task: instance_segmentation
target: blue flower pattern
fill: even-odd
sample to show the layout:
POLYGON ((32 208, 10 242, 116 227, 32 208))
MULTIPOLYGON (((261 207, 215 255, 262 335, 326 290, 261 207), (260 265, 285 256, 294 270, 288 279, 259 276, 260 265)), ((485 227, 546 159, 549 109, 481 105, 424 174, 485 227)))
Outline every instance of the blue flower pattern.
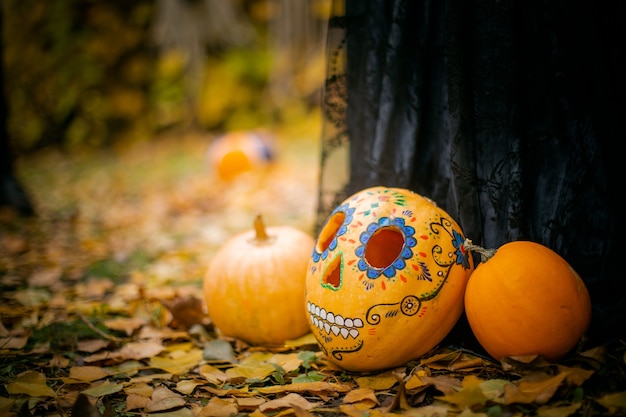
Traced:
POLYGON ((467 256, 468 254, 464 246, 465 238, 459 233, 453 229, 452 231, 453 235, 453 239, 452 243, 456 249, 455 251, 456 255, 456 264, 463 265, 464 269, 469 269, 470 267, 469 261, 467 256))
POLYGON ((337 241, 340 236, 345 234, 348 230, 348 226, 352 221, 355 208, 349 206, 349 204, 344 204, 339 206, 333 211, 329 217, 330 219, 335 214, 342 211, 345 215, 345 219, 337 231, 331 242, 328 246, 322 253, 318 252, 315 248, 313 249, 312 258, 315 263, 321 260, 319 259, 325 260, 328 256, 328 254, 334 250, 337 246, 338 242, 337 241))
POLYGON ((402 218, 381 217, 377 222, 371 223, 361 235, 360 240, 361 245, 356 249, 355 253, 359 260, 357 265, 360 271, 365 271, 368 278, 375 279, 382 275, 388 278, 393 278, 397 271, 405 268, 407 260, 413 257, 413 253, 412 248, 416 246, 417 241, 414 236, 415 232, 414 228, 405 224, 405 220, 402 218), (379 228, 395 226, 404 234, 404 245, 400 254, 396 260, 390 265, 383 269, 370 266, 364 258, 365 253, 365 249, 370 238, 379 228))

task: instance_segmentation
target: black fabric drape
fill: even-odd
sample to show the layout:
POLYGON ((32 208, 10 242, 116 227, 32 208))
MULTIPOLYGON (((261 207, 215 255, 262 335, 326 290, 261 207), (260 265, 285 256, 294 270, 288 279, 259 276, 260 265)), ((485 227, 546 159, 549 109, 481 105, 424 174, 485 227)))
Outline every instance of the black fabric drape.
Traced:
POLYGON ((624 177, 621 165, 624 137, 622 121, 626 116, 625 13, 621 2, 478 0, 335 0, 328 35, 328 74, 324 96, 325 121, 322 150, 318 225, 346 196, 371 185, 406 187, 434 200, 459 222, 466 236, 482 246, 495 248, 510 240, 535 240, 553 249, 571 263, 588 285, 594 306, 590 338, 595 341, 626 335, 626 277, 619 267, 624 223, 619 199, 624 177))

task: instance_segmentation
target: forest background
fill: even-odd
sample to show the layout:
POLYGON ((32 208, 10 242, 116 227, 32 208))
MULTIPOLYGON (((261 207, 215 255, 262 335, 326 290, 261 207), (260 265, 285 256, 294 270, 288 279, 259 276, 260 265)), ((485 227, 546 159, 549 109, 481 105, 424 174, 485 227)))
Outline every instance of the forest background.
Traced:
POLYGON ((271 125, 318 106, 320 88, 323 77, 323 54, 325 26, 329 10, 329 0, 240 0, 232 1, 204 0, 154 0, 120 1, 60 0, 52 2, 7 0, 3 2, 4 26, 3 30, 6 91, 10 110, 9 131, 15 150, 20 153, 35 151, 50 145, 57 145, 67 149, 80 145, 109 146, 116 143, 146 140, 167 129, 190 126, 212 131, 254 128, 271 125))

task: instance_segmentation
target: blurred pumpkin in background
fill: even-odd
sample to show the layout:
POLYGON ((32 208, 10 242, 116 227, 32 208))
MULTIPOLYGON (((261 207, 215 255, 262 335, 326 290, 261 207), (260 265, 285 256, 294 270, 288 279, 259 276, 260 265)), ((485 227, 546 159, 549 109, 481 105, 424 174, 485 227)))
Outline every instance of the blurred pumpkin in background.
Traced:
POLYGON ((275 137, 271 132, 263 130, 250 130, 248 131, 237 131, 229 132, 217 137, 210 145, 207 151, 207 157, 210 167, 221 180, 230 181, 237 177, 243 173, 252 171, 267 166, 273 162, 275 158, 275 137))

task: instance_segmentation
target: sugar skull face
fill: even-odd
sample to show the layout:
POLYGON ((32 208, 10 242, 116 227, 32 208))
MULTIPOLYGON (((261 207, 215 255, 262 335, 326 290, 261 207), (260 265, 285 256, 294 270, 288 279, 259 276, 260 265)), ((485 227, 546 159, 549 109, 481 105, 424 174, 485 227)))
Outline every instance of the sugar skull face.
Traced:
POLYGON ((306 306, 312 330, 320 346, 331 362, 347 370, 366 371, 382 369, 400 365, 429 351, 447 335, 462 313, 464 288, 474 265, 463 245, 464 238, 458 225, 431 201, 408 190, 382 187, 374 187, 362 191, 347 199, 330 214, 319 235, 308 266, 306 282, 306 306))

